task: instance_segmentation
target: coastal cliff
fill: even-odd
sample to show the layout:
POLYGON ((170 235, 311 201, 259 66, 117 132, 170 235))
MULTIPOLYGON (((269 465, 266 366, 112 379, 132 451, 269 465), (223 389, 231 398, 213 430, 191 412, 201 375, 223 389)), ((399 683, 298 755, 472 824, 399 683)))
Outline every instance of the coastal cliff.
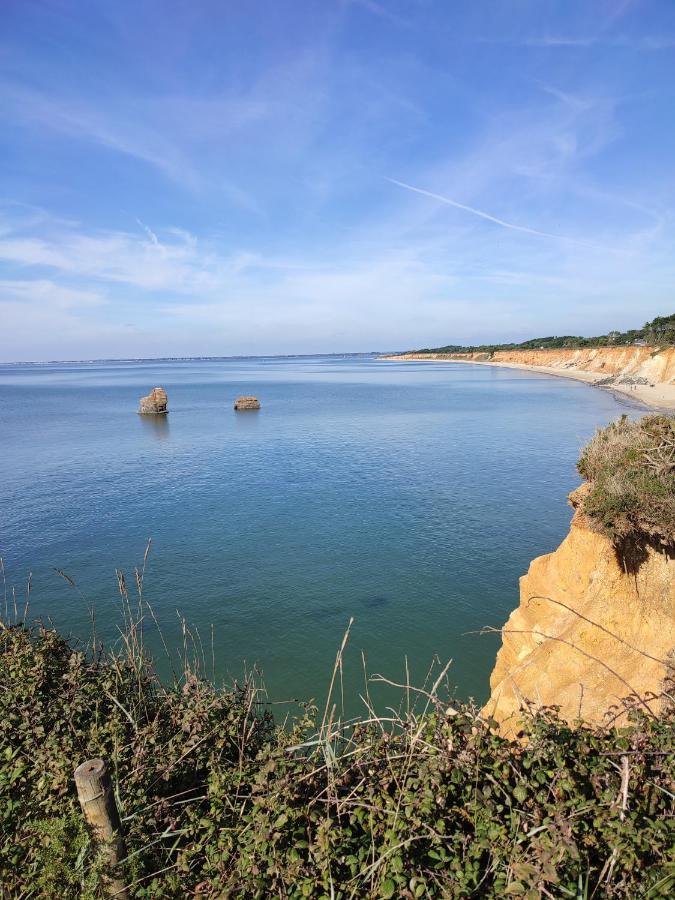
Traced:
POLYGON ((571 497, 577 506, 568 535, 555 552, 536 558, 520 581, 520 604, 512 613, 502 631, 503 640, 490 681, 491 696, 483 711, 501 724, 501 732, 510 737, 518 731, 519 712, 528 700, 535 707, 557 705, 564 720, 600 723, 618 715, 618 722, 627 719, 622 700, 632 693, 638 693, 655 713, 661 706, 660 696, 675 646, 675 558, 664 550, 644 542, 641 565, 634 567, 621 559, 609 538, 592 529, 583 511, 583 487, 571 497))
POLYGON ((675 347, 641 346, 609 346, 574 349, 496 350, 492 352, 450 353, 410 353, 384 357, 389 360, 440 361, 455 361, 536 370, 548 374, 564 376, 608 387, 634 396, 648 405, 675 410, 675 347))
POLYGON ((626 721, 628 706, 638 703, 644 711, 659 713, 666 684, 675 674, 675 418, 653 415, 636 422, 623 418, 599 431, 582 451, 577 468, 587 481, 569 496, 575 511, 569 533, 555 552, 536 558, 520 581, 520 602, 502 629, 502 643, 490 681, 491 696, 483 712, 497 721, 506 737, 519 733, 522 708, 557 706, 563 719, 571 723, 581 720, 595 724, 626 721))

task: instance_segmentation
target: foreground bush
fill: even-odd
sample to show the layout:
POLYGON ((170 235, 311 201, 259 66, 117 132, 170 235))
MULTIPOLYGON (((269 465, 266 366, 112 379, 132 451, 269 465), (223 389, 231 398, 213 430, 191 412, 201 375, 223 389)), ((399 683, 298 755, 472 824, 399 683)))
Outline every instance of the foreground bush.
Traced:
POLYGON ((675 891, 673 808, 675 769, 672 711, 657 720, 637 715, 629 728, 606 731, 568 728, 552 713, 529 719, 525 744, 512 745, 496 737, 469 706, 449 711, 432 692, 418 694, 424 706, 416 713, 337 727, 326 715, 320 725, 312 710, 288 728, 277 727, 250 684, 219 691, 187 669, 171 688, 164 688, 138 652, 86 655, 52 631, 0 626, 0 878, 6 897, 99 897, 101 864, 83 826, 72 780, 73 768, 87 758, 103 755, 112 763, 129 856, 123 872, 132 897, 404 897, 668 897, 675 891))
POLYGON ((584 500, 584 511, 594 525, 614 541, 619 541, 636 536, 648 536, 667 545, 675 545, 675 417, 663 415, 648 415, 638 421, 629 421, 625 416, 598 432, 582 452, 578 464, 579 473, 591 482, 590 489, 584 500))

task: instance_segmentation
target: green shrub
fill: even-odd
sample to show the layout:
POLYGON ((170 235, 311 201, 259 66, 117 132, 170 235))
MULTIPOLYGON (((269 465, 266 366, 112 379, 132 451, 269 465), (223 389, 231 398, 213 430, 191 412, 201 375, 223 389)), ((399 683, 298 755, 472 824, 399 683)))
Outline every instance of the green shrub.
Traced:
POLYGON ((163 687, 132 641, 123 652, 86 654, 50 630, 0 626, 0 882, 6 897, 97 897, 101 867, 83 826, 71 775, 78 762, 102 754, 112 763, 129 856, 124 873, 133 897, 347 898, 668 897, 675 887, 673 809, 675 767, 673 710, 654 720, 636 712, 630 726, 618 729, 569 728, 550 710, 527 720, 525 743, 513 744, 497 737, 469 705, 450 711, 434 691, 418 693, 421 709, 340 725, 310 709, 285 728, 276 725, 251 684, 217 690, 188 667, 172 687, 163 687))
POLYGON ((441 347, 420 349, 412 352, 425 353, 493 352, 504 350, 571 349, 597 347, 630 346, 640 342, 661 347, 675 345, 675 313, 667 316, 657 317, 640 328, 624 331, 611 331, 607 334, 593 337, 586 337, 571 335, 536 337, 519 343, 508 343, 466 346, 458 345, 448 345, 441 347))
POLYGON ((594 526, 616 542, 631 537, 647 536, 667 545, 675 544, 675 417, 651 414, 638 421, 629 421, 626 416, 600 430, 582 451, 578 464, 579 473, 590 482, 590 488, 584 499, 584 511, 594 526))

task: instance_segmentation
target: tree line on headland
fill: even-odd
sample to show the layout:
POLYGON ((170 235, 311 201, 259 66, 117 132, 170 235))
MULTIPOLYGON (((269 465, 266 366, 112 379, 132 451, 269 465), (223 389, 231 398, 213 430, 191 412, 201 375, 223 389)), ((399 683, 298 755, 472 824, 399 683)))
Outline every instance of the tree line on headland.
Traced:
POLYGON ((454 344, 433 348, 424 348, 413 352, 425 353, 493 352, 503 350, 528 350, 617 346, 644 345, 675 345, 675 314, 657 317, 640 328, 623 331, 613 330, 604 335, 586 337, 570 335, 538 337, 519 343, 488 344, 468 346, 454 344))

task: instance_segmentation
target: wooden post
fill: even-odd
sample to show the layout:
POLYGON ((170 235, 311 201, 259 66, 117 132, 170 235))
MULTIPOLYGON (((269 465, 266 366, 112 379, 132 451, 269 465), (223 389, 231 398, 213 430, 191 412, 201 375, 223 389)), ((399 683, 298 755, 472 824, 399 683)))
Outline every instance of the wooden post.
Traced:
POLYGON ((113 792, 111 779, 106 762, 102 759, 96 758, 82 763, 75 771, 74 775, 79 801, 94 841, 100 845, 107 861, 109 871, 105 880, 105 892, 106 896, 127 900, 128 894, 123 880, 115 870, 126 855, 122 834, 122 830, 113 792))

